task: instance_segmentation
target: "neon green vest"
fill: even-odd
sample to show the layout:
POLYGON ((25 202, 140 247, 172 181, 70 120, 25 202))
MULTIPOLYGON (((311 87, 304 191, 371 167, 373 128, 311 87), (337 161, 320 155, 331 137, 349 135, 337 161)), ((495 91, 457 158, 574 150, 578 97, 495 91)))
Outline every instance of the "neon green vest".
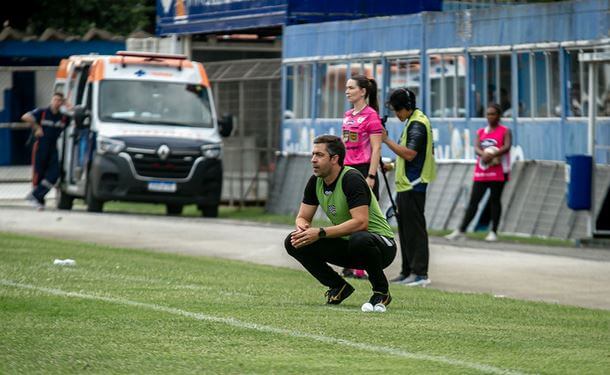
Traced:
MULTIPOLYGON (((436 178, 436 165, 434 159, 433 150, 432 129, 428 118, 423 113, 420 109, 416 109, 412 114, 404 128, 401 136, 399 144, 406 147, 407 141, 407 131, 410 124, 415 121, 425 125, 427 133, 427 140, 424 164, 422 170, 420 178, 422 183, 428 183, 432 181, 436 178)), ((399 156, 396 161, 395 178, 396 189, 398 192, 402 192, 410 190, 413 188, 412 182, 407 179, 405 168, 405 160, 399 156)))
MULTIPOLYGON (((335 189, 329 196, 324 193, 324 186, 322 178, 318 178, 316 184, 316 193, 320 206, 333 224, 338 225, 351 219, 351 216, 345 195, 342 188, 342 181, 343 177, 348 170, 354 169, 350 167, 344 167, 338 178, 335 189)), ((393 232, 382 213, 377 200, 371 191, 371 202, 369 206, 369 211, 368 232, 375 233, 381 235, 387 238, 394 238, 393 232)), ((349 236, 342 237, 348 239, 349 236)))

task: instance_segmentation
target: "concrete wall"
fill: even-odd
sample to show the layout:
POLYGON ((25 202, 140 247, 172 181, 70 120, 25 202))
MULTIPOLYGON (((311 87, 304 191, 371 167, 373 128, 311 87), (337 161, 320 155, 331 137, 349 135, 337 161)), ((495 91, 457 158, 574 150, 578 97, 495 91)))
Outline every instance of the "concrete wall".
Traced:
MULTIPOLYGON (((566 239, 587 238, 588 211, 574 211, 569 209, 566 204, 565 164, 561 162, 543 161, 526 161, 514 163, 510 180, 505 187, 502 199, 503 211, 499 229, 500 233, 566 239)), ((469 200, 472 184, 473 162, 438 162, 437 178, 428 188, 425 213, 429 229, 444 230, 457 228, 462 219, 469 200)), ((312 174, 308 155, 287 155, 279 158, 276 172, 273 178, 267 209, 270 213, 296 215, 302 198, 304 186, 312 174)), ((597 165, 595 178, 596 188, 595 205, 597 218, 602 203, 610 188, 610 165, 597 165)), ((381 178, 380 195, 380 203, 384 213, 390 206, 387 189, 381 178)), ((468 229, 473 230, 479 226, 478 222, 488 198, 484 197, 477 214, 468 229)), ((393 171, 388 176, 390 185, 394 192, 393 171)))

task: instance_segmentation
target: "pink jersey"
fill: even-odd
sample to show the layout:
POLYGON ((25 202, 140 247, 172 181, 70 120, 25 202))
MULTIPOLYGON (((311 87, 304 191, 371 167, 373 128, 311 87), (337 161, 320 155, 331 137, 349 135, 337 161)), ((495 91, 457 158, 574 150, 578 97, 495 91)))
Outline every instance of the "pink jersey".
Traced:
MULTIPOLYGON (((504 173, 508 174, 510 171, 510 156, 508 152, 500 156, 499 160, 492 160, 492 162, 488 164, 483 163, 480 155, 477 159, 474 174, 474 181, 505 181, 504 173)), ((478 129, 477 133, 479 137, 480 147, 484 150, 489 147, 495 147, 500 150, 504 145, 504 140, 505 136, 509 129, 500 124, 495 129, 491 130, 487 127, 478 129)))
POLYGON ((377 113, 373 108, 367 106, 354 116, 353 109, 348 110, 345 114, 342 126, 342 138, 346 148, 345 165, 353 165, 370 163, 372 150, 370 144, 370 135, 375 134, 381 134, 383 129, 381 122, 377 113))

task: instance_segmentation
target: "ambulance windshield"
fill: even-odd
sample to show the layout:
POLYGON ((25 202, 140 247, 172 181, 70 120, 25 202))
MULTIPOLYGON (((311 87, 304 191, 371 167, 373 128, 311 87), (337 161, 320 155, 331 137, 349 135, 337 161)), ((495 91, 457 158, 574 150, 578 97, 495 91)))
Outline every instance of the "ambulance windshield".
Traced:
POLYGON ((105 80, 100 83, 99 117, 102 121, 132 123, 148 125, 166 125, 213 128, 211 107, 206 87, 200 85, 181 83, 120 80, 105 80))

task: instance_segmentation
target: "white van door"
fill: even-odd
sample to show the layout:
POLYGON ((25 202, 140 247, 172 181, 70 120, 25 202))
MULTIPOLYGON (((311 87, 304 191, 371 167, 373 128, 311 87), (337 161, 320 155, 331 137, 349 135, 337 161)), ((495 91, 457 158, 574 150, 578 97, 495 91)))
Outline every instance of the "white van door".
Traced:
MULTIPOLYGON (((64 181, 65 192, 73 196, 83 197, 85 192, 87 168, 91 152, 91 133, 89 128, 80 128, 76 126, 74 120, 72 120, 68 129, 66 129, 66 134, 63 153, 62 165, 64 173, 64 181)), ((92 101, 92 83, 87 83, 87 79, 89 72, 89 65, 86 65, 77 71, 70 83, 71 92, 69 96, 73 101, 72 105, 84 106, 90 110, 92 101)))
MULTIPOLYGON (((71 138, 71 161, 69 165, 69 182, 80 195, 84 194, 86 185, 87 172, 92 150, 92 133, 89 127, 80 128, 75 126, 71 138)), ((79 105, 83 105, 87 110, 91 111, 92 97, 92 83, 86 85, 83 95, 86 99, 79 105)))

